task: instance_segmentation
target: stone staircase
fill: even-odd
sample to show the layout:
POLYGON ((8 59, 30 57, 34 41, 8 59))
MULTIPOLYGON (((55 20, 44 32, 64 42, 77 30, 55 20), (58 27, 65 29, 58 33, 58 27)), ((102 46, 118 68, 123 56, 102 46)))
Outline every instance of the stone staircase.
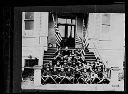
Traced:
MULTIPOLYGON (((49 47, 47 51, 44 52, 43 62, 44 64, 50 62, 48 61, 53 60, 54 57, 56 56, 55 53, 57 50, 57 48, 53 47, 49 47)), ((84 52, 86 53, 85 58, 86 61, 96 61, 96 58, 94 52, 86 51, 88 52, 84 52)))
POLYGON ((49 47, 47 51, 44 51, 43 64, 44 62, 44 64, 49 62, 50 60, 54 60, 52 59, 56 56, 55 53, 57 50, 57 48, 55 47, 49 47))
MULTIPOLYGON (((74 73, 75 71, 73 73, 73 76, 74 74, 73 78, 69 79, 67 77, 69 76, 64 76, 60 77, 56 75, 56 71, 54 75, 53 73, 53 76, 49 75, 45 77, 46 76, 42 76, 41 81, 41 82, 43 85, 46 84, 102 84, 102 82, 104 83, 104 80, 103 82, 102 80, 101 83, 98 79, 99 83, 97 82, 93 82, 95 81, 91 82, 91 80, 87 81, 84 81, 82 78, 80 81, 80 78, 76 78, 76 76, 79 76, 79 73, 74 73), (66 79, 66 81, 63 80, 66 79)), ((43 64, 48 63, 49 63, 50 60, 53 60, 56 55, 55 54, 56 50, 57 52, 57 48, 53 47, 49 47, 51 48, 48 48, 48 50, 44 52, 43 64)), ((85 60, 87 61, 89 61, 92 62, 90 61, 95 62, 96 61, 96 57, 94 53, 95 52, 92 52, 88 50, 88 51, 85 52, 85 60)), ((107 83, 108 85, 109 82, 107 79, 108 82, 105 82, 106 84, 107 83)), ((42 72, 43 74, 43 69, 42 72)), ((68 73, 67 71, 66 73, 68 73)))
POLYGON ((86 61, 96 61, 96 58, 94 52, 84 52, 86 53, 85 58, 86 61))

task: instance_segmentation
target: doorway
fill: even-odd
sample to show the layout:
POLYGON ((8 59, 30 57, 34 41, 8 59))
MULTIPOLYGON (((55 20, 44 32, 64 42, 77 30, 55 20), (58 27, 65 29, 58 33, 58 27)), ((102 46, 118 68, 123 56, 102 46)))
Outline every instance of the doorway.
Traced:
POLYGON ((59 17, 58 20, 58 24, 57 25, 59 29, 60 35, 61 33, 62 40, 60 44, 62 48, 66 47, 67 46, 71 48, 75 48, 75 34, 76 26, 76 22, 75 18, 70 18, 70 16, 66 17, 59 17))
POLYGON ((75 47, 75 30, 76 26, 75 25, 67 24, 60 24, 58 25, 59 31, 60 33, 63 40, 62 39, 61 46, 62 48, 67 46, 73 48, 75 47))

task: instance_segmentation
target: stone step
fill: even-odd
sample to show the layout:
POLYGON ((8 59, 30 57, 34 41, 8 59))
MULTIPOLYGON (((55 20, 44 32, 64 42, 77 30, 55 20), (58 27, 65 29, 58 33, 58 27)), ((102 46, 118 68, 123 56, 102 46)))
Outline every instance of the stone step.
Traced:
POLYGON ((96 57, 85 57, 85 59, 96 59, 96 57))
POLYGON ((48 47, 50 50, 50 48, 57 49, 57 47, 48 47))
MULTIPOLYGON (((51 56, 52 57, 44 57, 43 61, 44 60, 53 60, 55 58, 51 56)), ((96 57, 85 57, 85 59, 96 59, 96 57)))
MULTIPOLYGON (((90 58, 85 57, 85 60, 89 61, 93 60, 92 61, 96 60, 96 57, 90 58)), ((45 58, 42 60, 53 60, 55 58, 45 58)))
POLYGON ((49 63, 50 60, 43 60, 43 63, 49 63))
POLYGON ((56 56, 57 55, 44 55, 44 58, 52 58, 56 56))
POLYGON ((85 54, 94 54, 94 52, 85 52, 85 54))
MULTIPOLYGON (((55 57, 55 53, 51 52, 47 52, 49 53, 45 52, 44 55, 54 55, 55 57)), ((86 53, 85 56, 96 56, 94 54, 86 53)))
POLYGON ((57 48, 48 48, 48 50, 57 50, 57 48))
MULTIPOLYGON (((47 53, 49 54, 44 54, 44 57, 52 57, 57 56, 55 54, 51 54, 47 53)), ((95 55, 83 55, 86 57, 95 57, 95 55)))
POLYGON ((44 51, 44 53, 53 53, 57 52, 52 50, 50 51, 44 51))
POLYGON ((86 56, 95 56, 95 54, 89 53, 85 53, 86 56))
POLYGON ((53 53, 57 52, 52 50, 50 51, 46 51, 43 53, 53 53))
POLYGON ((57 48, 48 48, 48 50, 57 50, 57 48))
POLYGON ((58 50, 46 50, 48 51, 44 51, 47 52, 56 52, 58 50))
POLYGON ((55 58, 45 58, 42 60, 53 60, 55 58))
POLYGON ((54 58, 56 56, 44 56, 44 58, 54 58))
POLYGON ((48 53, 46 52, 45 51, 44 55, 55 55, 55 53, 51 52, 48 53))
MULTIPOLYGON (((87 61, 96 61, 96 59, 84 59, 87 61)), ((43 63, 49 63, 50 60, 43 60, 43 63)))
POLYGON ((86 54, 83 56, 96 56, 93 54, 86 54))
POLYGON ((53 49, 51 48, 47 50, 51 51, 50 50, 56 51, 58 49, 53 49))
POLYGON ((96 59, 84 59, 87 61, 96 61, 96 59))

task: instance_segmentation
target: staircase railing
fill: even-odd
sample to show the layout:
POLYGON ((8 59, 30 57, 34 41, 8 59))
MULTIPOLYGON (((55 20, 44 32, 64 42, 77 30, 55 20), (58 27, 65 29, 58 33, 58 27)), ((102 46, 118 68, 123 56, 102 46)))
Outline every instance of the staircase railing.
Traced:
POLYGON ((101 60, 102 61, 103 61, 101 55, 99 53, 98 49, 97 49, 95 44, 93 43, 95 42, 92 42, 94 46, 94 50, 96 54, 96 56, 100 58, 101 60))
MULTIPOLYGON (((103 61, 101 55, 100 55, 98 50, 95 45, 93 41, 90 39, 92 44, 93 44, 94 48, 94 52, 97 58, 98 56, 101 60, 102 61, 103 61)), ((87 35, 86 38, 86 43, 89 43, 88 40, 89 42, 89 39, 87 35)), ((82 44, 83 48, 86 48, 83 46, 85 46, 87 45, 83 45, 82 44)))
POLYGON ((104 72, 105 72, 107 76, 107 78, 111 78, 111 68, 107 68, 105 65, 105 63, 108 63, 108 61, 104 61, 101 56, 94 42, 91 40, 91 44, 92 43, 94 48, 94 52, 97 58, 98 56, 103 63, 104 66, 103 71, 104 72))

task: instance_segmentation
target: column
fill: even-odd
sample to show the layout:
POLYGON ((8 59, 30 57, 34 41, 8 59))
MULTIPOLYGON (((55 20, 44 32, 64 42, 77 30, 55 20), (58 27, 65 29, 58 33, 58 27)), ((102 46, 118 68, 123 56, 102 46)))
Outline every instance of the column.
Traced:
POLYGON ((41 71, 42 67, 38 65, 34 66, 34 85, 37 86, 41 85, 41 71))

